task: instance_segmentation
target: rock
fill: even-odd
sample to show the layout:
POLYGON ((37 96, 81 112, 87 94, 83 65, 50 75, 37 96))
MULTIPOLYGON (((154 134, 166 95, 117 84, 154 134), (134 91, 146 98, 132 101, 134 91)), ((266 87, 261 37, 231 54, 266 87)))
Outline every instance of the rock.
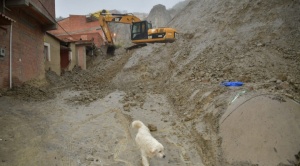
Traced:
POLYGON ((287 81, 288 80, 288 76, 285 74, 280 74, 277 76, 277 80, 278 79, 282 81, 287 81))
POLYGON ((150 131, 157 131, 157 126, 156 126, 152 124, 148 124, 148 127, 150 131))
POLYGON ((203 71, 200 72, 200 77, 204 77, 205 76, 205 72, 203 71))
POLYGON ((126 106, 123 106, 124 111, 130 112, 130 108, 129 105, 124 105, 126 106))
POLYGON ((122 106, 125 107, 129 107, 130 105, 130 103, 126 103, 122 106))
POLYGON ((243 82, 251 82, 251 77, 244 75, 240 75, 239 78, 240 81, 243 82))
POLYGON ((273 78, 268 81, 270 82, 276 82, 277 81, 276 78, 273 78))
POLYGON ((249 86, 248 89, 248 91, 253 91, 254 89, 254 87, 253 86, 249 86))
POLYGON ((140 108, 143 108, 144 102, 141 102, 140 104, 140 108))
POLYGON ((137 106, 137 103, 133 102, 129 104, 131 105, 129 106, 137 106))
POLYGON ((207 83, 211 82, 210 81, 210 78, 205 78, 207 79, 202 79, 202 82, 207 83))
POLYGON ((94 161, 94 157, 89 155, 86 157, 86 160, 90 161, 94 161))
POLYGON ((192 120, 194 118, 192 116, 188 116, 184 118, 185 123, 186 122, 192 120))
POLYGON ((287 90, 289 87, 289 83, 286 81, 282 82, 281 82, 279 86, 280 86, 281 89, 287 90))
POLYGON ((257 43, 256 46, 259 47, 265 46, 265 44, 261 43, 257 43))

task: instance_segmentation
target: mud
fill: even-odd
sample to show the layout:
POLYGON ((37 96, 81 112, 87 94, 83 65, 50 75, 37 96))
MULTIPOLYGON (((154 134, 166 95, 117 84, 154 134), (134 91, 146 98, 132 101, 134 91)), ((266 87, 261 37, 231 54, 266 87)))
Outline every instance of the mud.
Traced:
MULTIPOLYGON (((134 141, 136 131, 133 130, 130 125, 133 119, 140 119, 146 124, 151 123, 157 125, 157 130, 152 133, 160 142, 166 146, 166 151, 167 157, 164 159, 154 159, 149 162, 153 165, 201 165, 201 159, 191 143, 181 135, 186 135, 185 130, 178 131, 178 128, 185 129, 176 120, 177 118, 172 109, 165 96, 160 94, 143 94, 144 99, 142 103, 138 100, 130 100, 130 111, 124 111, 123 106, 128 100, 125 92, 121 91, 116 91, 111 93, 105 97, 92 102, 87 105, 69 104, 68 99, 77 95, 81 92, 69 91, 64 91, 54 99, 43 102, 28 102, 12 100, 8 97, 1 98, 1 102, 2 108, 10 108, 6 110, 1 110, 1 119, 0 123, 1 129, 1 165, 133 165, 141 165, 141 161, 140 152, 134 141)), ((131 97, 138 99, 139 94, 131 97)))

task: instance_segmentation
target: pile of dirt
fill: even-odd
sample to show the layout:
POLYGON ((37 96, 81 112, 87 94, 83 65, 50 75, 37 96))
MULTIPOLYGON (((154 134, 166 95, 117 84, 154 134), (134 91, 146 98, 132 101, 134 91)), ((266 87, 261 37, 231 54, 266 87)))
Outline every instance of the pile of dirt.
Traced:
MULTIPOLYGON (((284 1, 274 2, 270 0, 266 1, 247 1, 231 2, 218 0, 214 1, 197 1, 193 0, 167 25, 178 30, 180 37, 174 44, 153 44, 135 51, 122 70, 113 79, 112 83, 119 89, 140 89, 141 91, 167 94, 182 122, 191 129, 191 133, 195 133, 193 138, 197 144, 197 148, 206 165, 241 164, 255 164, 264 162, 253 160, 249 161, 245 158, 232 162, 223 154, 222 143, 222 138, 219 134, 219 118, 226 112, 230 102, 238 94, 245 92, 245 95, 270 94, 289 100, 300 103, 300 52, 299 12, 300 3, 296 1, 284 1), (224 87, 219 84, 224 81, 244 81, 244 86, 237 88, 224 87), (188 17, 190 21, 186 22, 188 17)), ((289 148, 289 153, 297 153, 289 148)), ((287 159, 280 161, 287 164, 287 159)), ((264 161, 273 160, 266 157, 264 161)), ((288 160, 295 159, 291 155, 288 160)), ((277 123, 280 127, 283 123, 277 123)))
POLYGON ((59 93, 64 90, 74 90, 82 92, 80 95, 70 99, 70 102, 81 104, 88 104, 93 101, 104 96, 111 91, 114 87, 108 87, 106 79, 98 73, 102 73, 98 70, 96 76, 94 70, 83 70, 78 67, 74 67, 73 71, 65 71, 62 75, 58 75, 52 71, 46 71, 46 78, 41 80, 39 79, 35 79, 24 83, 20 86, 16 86, 11 89, 1 92, 1 95, 6 96, 10 96, 20 100, 29 101, 43 101, 55 98, 57 93, 59 93))
POLYGON ((46 79, 36 79, 24 83, 20 86, 15 86, 11 89, 2 92, 3 96, 11 96, 16 98, 20 100, 29 101, 42 101, 55 98, 56 96, 56 92, 51 89, 49 89, 50 86, 46 79))

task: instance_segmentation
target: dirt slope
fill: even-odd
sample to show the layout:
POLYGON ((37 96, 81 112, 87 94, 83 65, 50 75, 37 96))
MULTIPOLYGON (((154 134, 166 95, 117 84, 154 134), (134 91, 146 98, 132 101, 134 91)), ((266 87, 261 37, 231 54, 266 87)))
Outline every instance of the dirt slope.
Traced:
MULTIPOLYGON (((135 51, 122 70, 112 81, 117 87, 131 89, 138 88, 159 93, 164 93, 168 95, 181 119, 194 135, 199 153, 203 158, 205 165, 218 165, 231 164, 223 154, 221 146, 223 138, 219 136, 219 125, 218 120, 226 110, 228 103, 238 94, 245 91, 248 96, 259 94, 269 94, 291 99, 299 102, 300 63, 299 20, 299 10, 300 3, 296 1, 247 1, 231 2, 214 0, 216 1, 191 1, 184 10, 167 25, 177 29, 180 33, 180 37, 174 44, 155 44, 135 51), (241 88, 231 89, 219 86, 221 82, 227 80, 244 82, 245 86, 241 88)), ((273 159, 267 158, 263 161, 249 160, 245 158, 233 163, 248 164, 254 164, 266 162, 273 159)), ((287 160, 294 160, 294 155, 280 161, 287 164, 287 160)), ((291 150, 289 154, 298 152, 291 150)), ((299 123, 296 123, 299 130, 299 123)))

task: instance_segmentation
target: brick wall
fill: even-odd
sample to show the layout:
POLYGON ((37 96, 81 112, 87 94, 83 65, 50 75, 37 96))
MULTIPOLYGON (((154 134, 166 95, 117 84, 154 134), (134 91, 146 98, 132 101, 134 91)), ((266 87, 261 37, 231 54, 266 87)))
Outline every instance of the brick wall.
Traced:
POLYGON ((6 55, 5 57, 0 57, 0 87, 9 87, 9 40, 10 26, 1 26, 7 30, 1 29, 0 30, 0 47, 5 49, 6 55))
POLYGON ((99 47, 104 44, 104 42, 103 37, 102 39, 103 34, 102 30, 99 29, 100 25, 98 21, 88 22, 87 23, 86 16, 80 15, 69 15, 71 16, 67 18, 60 21, 59 20, 59 24, 69 33, 67 34, 66 35, 66 33, 62 28, 58 26, 56 31, 55 30, 50 31, 48 32, 56 36, 62 40, 69 39, 71 38, 69 35, 70 33, 71 37, 72 35, 72 40, 77 41, 81 38, 81 35, 87 35, 88 40, 89 39, 94 38, 96 46, 99 47))
POLYGON ((30 80, 34 78, 43 77, 44 73, 44 58, 43 54, 44 44, 44 32, 42 32, 40 24, 24 13, 20 12, 19 17, 14 19, 18 22, 13 25, 13 71, 13 78, 16 78, 13 81, 14 85, 23 82, 30 80))
MULTIPOLYGON (((43 18, 43 15, 51 20, 51 16, 55 18, 55 0, 40 0, 47 9, 48 11, 44 8, 38 0, 31 0, 30 2, 39 12, 33 14, 31 8, 32 7, 11 8, 8 10, 3 9, 2 13, 6 15, 16 21, 13 25, 12 36, 12 70, 13 86, 17 86, 22 84, 24 82, 37 78, 41 79, 45 77, 44 62, 44 56, 43 52, 44 48, 44 33, 45 33, 42 29, 46 26, 52 26, 54 22, 45 21, 45 18, 42 22, 39 18, 43 18)), ((9 29, 7 30, 0 29, 0 47, 6 47, 6 57, 0 59, 0 88, 9 88, 9 36, 10 30, 9 26, 0 26, 9 29)), ((1 8, 2 4, 1 2, 0 6, 1 8)))
MULTIPOLYGON (((21 10, 18 9, 6 14, 17 22, 13 24, 12 37, 12 52, 13 56, 12 61, 12 70, 13 86, 17 86, 26 81, 36 78, 44 78, 44 55, 43 57, 44 42, 43 38, 44 34, 41 27, 40 23, 33 19, 27 14, 21 10)), ((9 32, 4 34, 2 29, 1 31, 3 37, 0 41, 0 45, 4 45, 7 49, 7 56, 0 61, 0 68, 1 72, 0 83, 0 88, 8 88, 9 86, 9 38, 9 32)))
MULTIPOLYGON (((59 21, 59 24, 67 31, 72 34, 72 33, 74 34, 84 32, 98 32, 102 30, 97 30, 100 26, 99 22, 98 21, 88 22, 87 23, 86 16, 82 15, 70 15, 69 17, 59 21)), ((64 34, 65 36, 65 31, 59 27, 55 30, 51 31, 51 33, 58 35, 64 34)))
MULTIPOLYGON (((98 33, 86 33, 82 34, 76 34, 72 35, 73 39, 76 39, 74 40, 79 41, 80 39, 89 41, 93 41, 93 43, 94 43, 96 47, 100 48, 103 44, 103 40, 100 34, 98 33)), ((62 39, 67 38, 70 36, 68 35, 61 35, 63 36, 58 36, 58 38, 62 39)))

